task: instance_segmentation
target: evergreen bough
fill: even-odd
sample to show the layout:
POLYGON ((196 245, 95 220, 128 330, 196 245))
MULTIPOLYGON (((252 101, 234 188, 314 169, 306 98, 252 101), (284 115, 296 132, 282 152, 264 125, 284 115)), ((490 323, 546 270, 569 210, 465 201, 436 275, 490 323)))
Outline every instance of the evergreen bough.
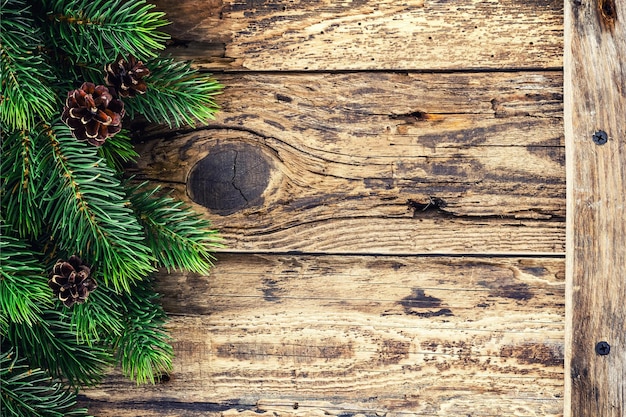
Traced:
POLYGON ((212 252, 220 243, 209 222, 148 183, 137 184, 124 175, 123 166, 137 157, 125 125, 136 116, 172 127, 193 126, 207 122, 218 109, 212 98, 222 89, 215 80, 174 59, 160 54, 168 37, 161 29, 167 22, 163 13, 154 11, 154 6, 141 0, 0 0, 0 85, 1 180, 0 229, 0 416, 87 416, 87 410, 76 408, 77 389, 99 383, 111 366, 119 365, 123 373, 138 383, 153 382, 171 370, 173 350, 164 327, 167 318, 154 291, 152 274, 157 268, 180 269, 206 274, 212 265, 212 252), (105 77, 104 70, 118 71, 105 77))

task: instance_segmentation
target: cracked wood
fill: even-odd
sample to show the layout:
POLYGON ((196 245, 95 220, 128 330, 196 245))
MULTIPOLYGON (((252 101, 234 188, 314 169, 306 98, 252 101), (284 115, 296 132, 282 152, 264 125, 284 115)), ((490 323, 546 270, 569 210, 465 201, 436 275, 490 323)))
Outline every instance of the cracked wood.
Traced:
POLYGON ((518 258, 455 258, 247 255, 221 254, 210 278, 190 274, 160 275, 158 290, 164 294, 163 305, 173 317, 169 327, 174 338, 175 370, 161 385, 136 387, 116 372, 100 388, 84 391, 91 411, 114 410, 117 417, 134 415, 243 416, 248 412, 263 415, 299 416, 356 413, 367 415, 497 416, 512 415, 559 416, 562 410, 563 370, 564 261, 560 259, 518 258), (447 314, 430 314, 445 310, 447 314))
POLYGON ((197 68, 224 70, 217 77, 227 88, 219 100, 224 111, 205 129, 174 132, 145 128, 136 174, 169 187, 205 214, 224 235, 229 250, 243 254, 222 253, 210 277, 161 273, 158 279, 176 352, 174 372, 155 386, 136 387, 115 371, 102 387, 86 391, 83 400, 99 416, 369 416, 562 416, 563 406, 563 273, 565 187, 562 121, 562 2, 550 0, 448 1, 282 1, 158 0, 175 24, 166 28, 175 36, 168 51, 194 61, 197 68), (443 253, 471 254, 457 257, 433 256, 443 253), (508 257, 529 252, 530 257, 508 257))
POLYGON ((464 0, 454 2, 414 0, 400 2, 392 0, 364 1, 332 1, 314 2, 301 0, 279 1, 159 0, 155 3, 167 12, 174 25, 168 28, 174 38, 168 51, 186 59, 191 59, 202 68, 233 70, 368 70, 395 69, 559 68, 562 64, 562 2, 551 0, 503 0, 492 2, 464 0))
MULTIPOLYGON (((220 77, 227 87, 219 99, 223 109, 209 128, 148 141, 137 149, 143 156, 134 174, 176 188, 177 195, 207 214, 221 231, 230 251, 289 251, 391 253, 453 252, 460 253, 562 253, 564 249, 564 152, 562 130, 562 78, 560 73, 431 74, 360 73, 356 74, 253 74, 220 77), (249 161, 236 185, 248 181, 252 190, 244 192, 233 185, 233 163, 214 165, 214 171, 205 169, 213 158, 222 158, 224 147, 248 149, 249 161), (205 194, 212 196, 213 203, 196 197, 205 194), (442 203, 423 210, 431 201, 442 203)), ((151 132, 158 138, 162 131, 151 132)))

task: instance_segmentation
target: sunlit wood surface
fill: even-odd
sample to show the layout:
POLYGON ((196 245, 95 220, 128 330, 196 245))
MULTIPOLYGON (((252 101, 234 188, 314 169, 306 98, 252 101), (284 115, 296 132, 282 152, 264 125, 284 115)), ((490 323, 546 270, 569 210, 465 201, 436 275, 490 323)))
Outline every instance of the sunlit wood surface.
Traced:
POLYGON ((132 174, 162 184, 213 221, 226 243, 210 276, 162 272, 158 278, 176 354, 173 373, 154 386, 135 386, 114 370, 102 386, 84 392, 83 401, 98 416, 519 416, 562 416, 564 404, 565 250, 565 155, 563 125, 563 2, 547 1, 306 1, 230 2, 190 0, 162 0, 157 2, 173 21, 170 52, 212 72, 226 88, 217 99, 223 109, 209 127, 173 132, 147 126, 137 147, 142 156, 132 174))

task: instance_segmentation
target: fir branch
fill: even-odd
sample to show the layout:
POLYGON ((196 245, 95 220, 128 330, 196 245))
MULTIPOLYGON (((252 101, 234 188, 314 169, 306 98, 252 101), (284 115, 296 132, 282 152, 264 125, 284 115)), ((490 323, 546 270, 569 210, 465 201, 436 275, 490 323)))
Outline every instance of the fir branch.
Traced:
POLYGON ((87 409, 75 409, 76 403, 76 394, 65 389, 59 381, 55 381, 44 371, 40 369, 30 369, 25 358, 18 358, 11 349, 0 353, 0 408, 2 416, 25 417, 88 417, 87 409))
POLYGON ((85 416, 86 410, 74 410, 75 394, 63 390, 68 384, 77 388, 98 383, 116 358, 125 374, 138 383, 153 381, 159 374, 171 371, 173 351, 165 327, 166 317, 148 276, 157 265, 206 274, 213 263, 212 251, 219 246, 219 239, 209 223, 170 197, 144 187, 130 187, 120 182, 124 164, 138 157, 124 130, 97 148, 75 140, 68 127, 57 123, 65 92, 84 81, 102 82, 102 67, 119 55, 133 55, 147 63, 151 73, 146 94, 125 101, 128 116, 142 113, 151 121, 178 126, 207 123, 218 109, 213 97, 223 88, 215 80, 169 58, 157 58, 168 36, 159 30, 165 25, 164 15, 142 0, 0 0, 0 84, 0 123, 2 160, 0 164, 2 228, 0 247, 0 353, 10 349, 24 356, 0 355, 0 415, 35 416, 85 416), (101 287, 83 304, 75 304, 70 310, 54 299, 46 278, 55 258, 79 255, 91 268, 101 287))
POLYGON ((57 180, 48 182, 45 213, 52 225, 52 233, 61 249, 70 254, 76 254, 97 267, 106 285, 112 285, 116 291, 130 289, 130 282, 141 279, 154 270, 151 264, 153 260, 149 248, 144 245, 143 231, 132 211, 127 207, 129 203, 124 197, 123 190, 115 172, 108 168, 103 160, 98 158, 97 151, 94 147, 75 140, 66 126, 57 125, 45 131, 49 141, 50 153, 55 163, 57 180))
POLYGON ((31 326, 23 324, 14 323, 10 324, 7 337, 13 346, 25 355, 32 366, 46 370, 51 376, 65 380, 73 387, 95 385, 101 381, 106 371, 112 363, 112 355, 105 346, 84 344, 77 341, 76 334, 67 315, 59 310, 45 310, 41 317, 41 321, 31 326))
POLYGON ((113 342, 116 349, 116 356, 124 374, 138 383, 155 383, 157 376, 171 372, 172 364, 173 348, 169 343, 170 337, 163 328, 166 322, 166 315, 158 301, 159 295, 153 290, 153 283, 150 278, 136 283, 131 292, 121 294, 118 303, 125 306, 125 330, 122 335, 113 342))
POLYGON ((135 150, 131 142, 127 130, 122 130, 113 137, 109 137, 103 145, 98 148, 98 155, 106 161, 107 166, 113 168, 118 172, 122 172, 125 163, 134 162, 139 155, 135 150))
POLYGON ((37 122, 37 118, 46 120, 53 115, 60 103, 50 85, 54 79, 52 68, 39 52, 39 47, 43 44, 41 31, 35 25, 31 16, 30 7, 20 0, 3 0, 0 10, 0 116, 0 121, 10 130, 31 130, 37 122))
POLYGON ((48 0, 43 2, 47 13, 50 35, 56 47, 66 51, 75 58, 75 62, 87 59, 87 61, 104 63, 114 59, 117 54, 125 55, 129 53, 144 59, 157 56, 156 51, 161 50, 169 36, 158 29, 168 24, 163 18, 166 13, 151 11, 155 6, 142 0, 48 0))
POLYGON ((214 259, 212 252, 215 248, 221 247, 219 238, 216 231, 211 229, 210 221, 202 218, 187 207, 168 196, 159 196, 159 188, 148 189, 145 183, 129 188, 129 199, 133 210, 144 228, 147 242, 161 267, 183 269, 207 275, 214 259))
POLYGON ((38 161, 37 142, 37 135, 33 136, 23 131, 9 133, 2 141, 1 152, 3 157, 0 165, 1 175, 2 209, 5 221, 22 237, 39 235, 42 227, 42 218, 40 206, 40 177, 41 173, 38 161))
POLYGON ((206 124, 213 119, 218 107, 213 97, 221 92, 222 86, 210 76, 199 72, 191 68, 189 63, 178 62, 170 58, 157 58, 146 63, 152 74, 146 79, 147 89, 146 93, 125 102, 127 112, 132 118, 137 113, 144 115, 151 122, 161 123, 165 121, 171 127, 193 126, 197 123, 206 124))
POLYGON ((47 280, 44 273, 41 269, 38 257, 23 241, 5 234, 6 227, 2 227, 2 238, 0 242, 0 325, 4 334, 10 322, 28 325, 33 325, 41 320, 42 307, 52 306, 51 293, 47 285, 47 280))
POLYGON ((112 337, 118 337, 122 334, 124 327, 122 312, 118 308, 114 300, 115 296, 107 288, 102 287, 90 294, 88 302, 81 304, 75 304, 72 309, 71 320, 71 324, 76 334, 77 342, 92 345, 96 343, 102 342, 112 337))

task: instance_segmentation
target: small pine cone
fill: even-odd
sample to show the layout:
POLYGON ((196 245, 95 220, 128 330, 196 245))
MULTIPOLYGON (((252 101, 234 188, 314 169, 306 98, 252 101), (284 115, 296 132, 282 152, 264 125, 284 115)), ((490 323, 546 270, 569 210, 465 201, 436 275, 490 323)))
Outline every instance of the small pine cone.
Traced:
POLYGON ((95 146, 101 146, 107 139, 120 131, 122 119, 125 113, 123 101, 113 98, 108 87, 86 82, 79 89, 69 92, 61 118, 64 123, 69 126, 74 137, 81 141, 87 141, 95 146))
POLYGON ((131 56, 126 60, 119 55, 115 63, 105 65, 105 81, 107 85, 112 87, 116 90, 120 97, 134 97, 139 94, 145 94, 147 87, 143 78, 150 75, 150 71, 142 62, 131 56))
POLYGON ((94 279, 90 278, 91 271, 89 267, 83 264, 81 259, 77 255, 72 255, 68 261, 58 260, 54 267, 49 279, 48 284, 53 291, 54 295, 62 301, 66 307, 70 307, 75 303, 81 304, 87 300, 89 293, 96 289, 97 285, 94 279))

